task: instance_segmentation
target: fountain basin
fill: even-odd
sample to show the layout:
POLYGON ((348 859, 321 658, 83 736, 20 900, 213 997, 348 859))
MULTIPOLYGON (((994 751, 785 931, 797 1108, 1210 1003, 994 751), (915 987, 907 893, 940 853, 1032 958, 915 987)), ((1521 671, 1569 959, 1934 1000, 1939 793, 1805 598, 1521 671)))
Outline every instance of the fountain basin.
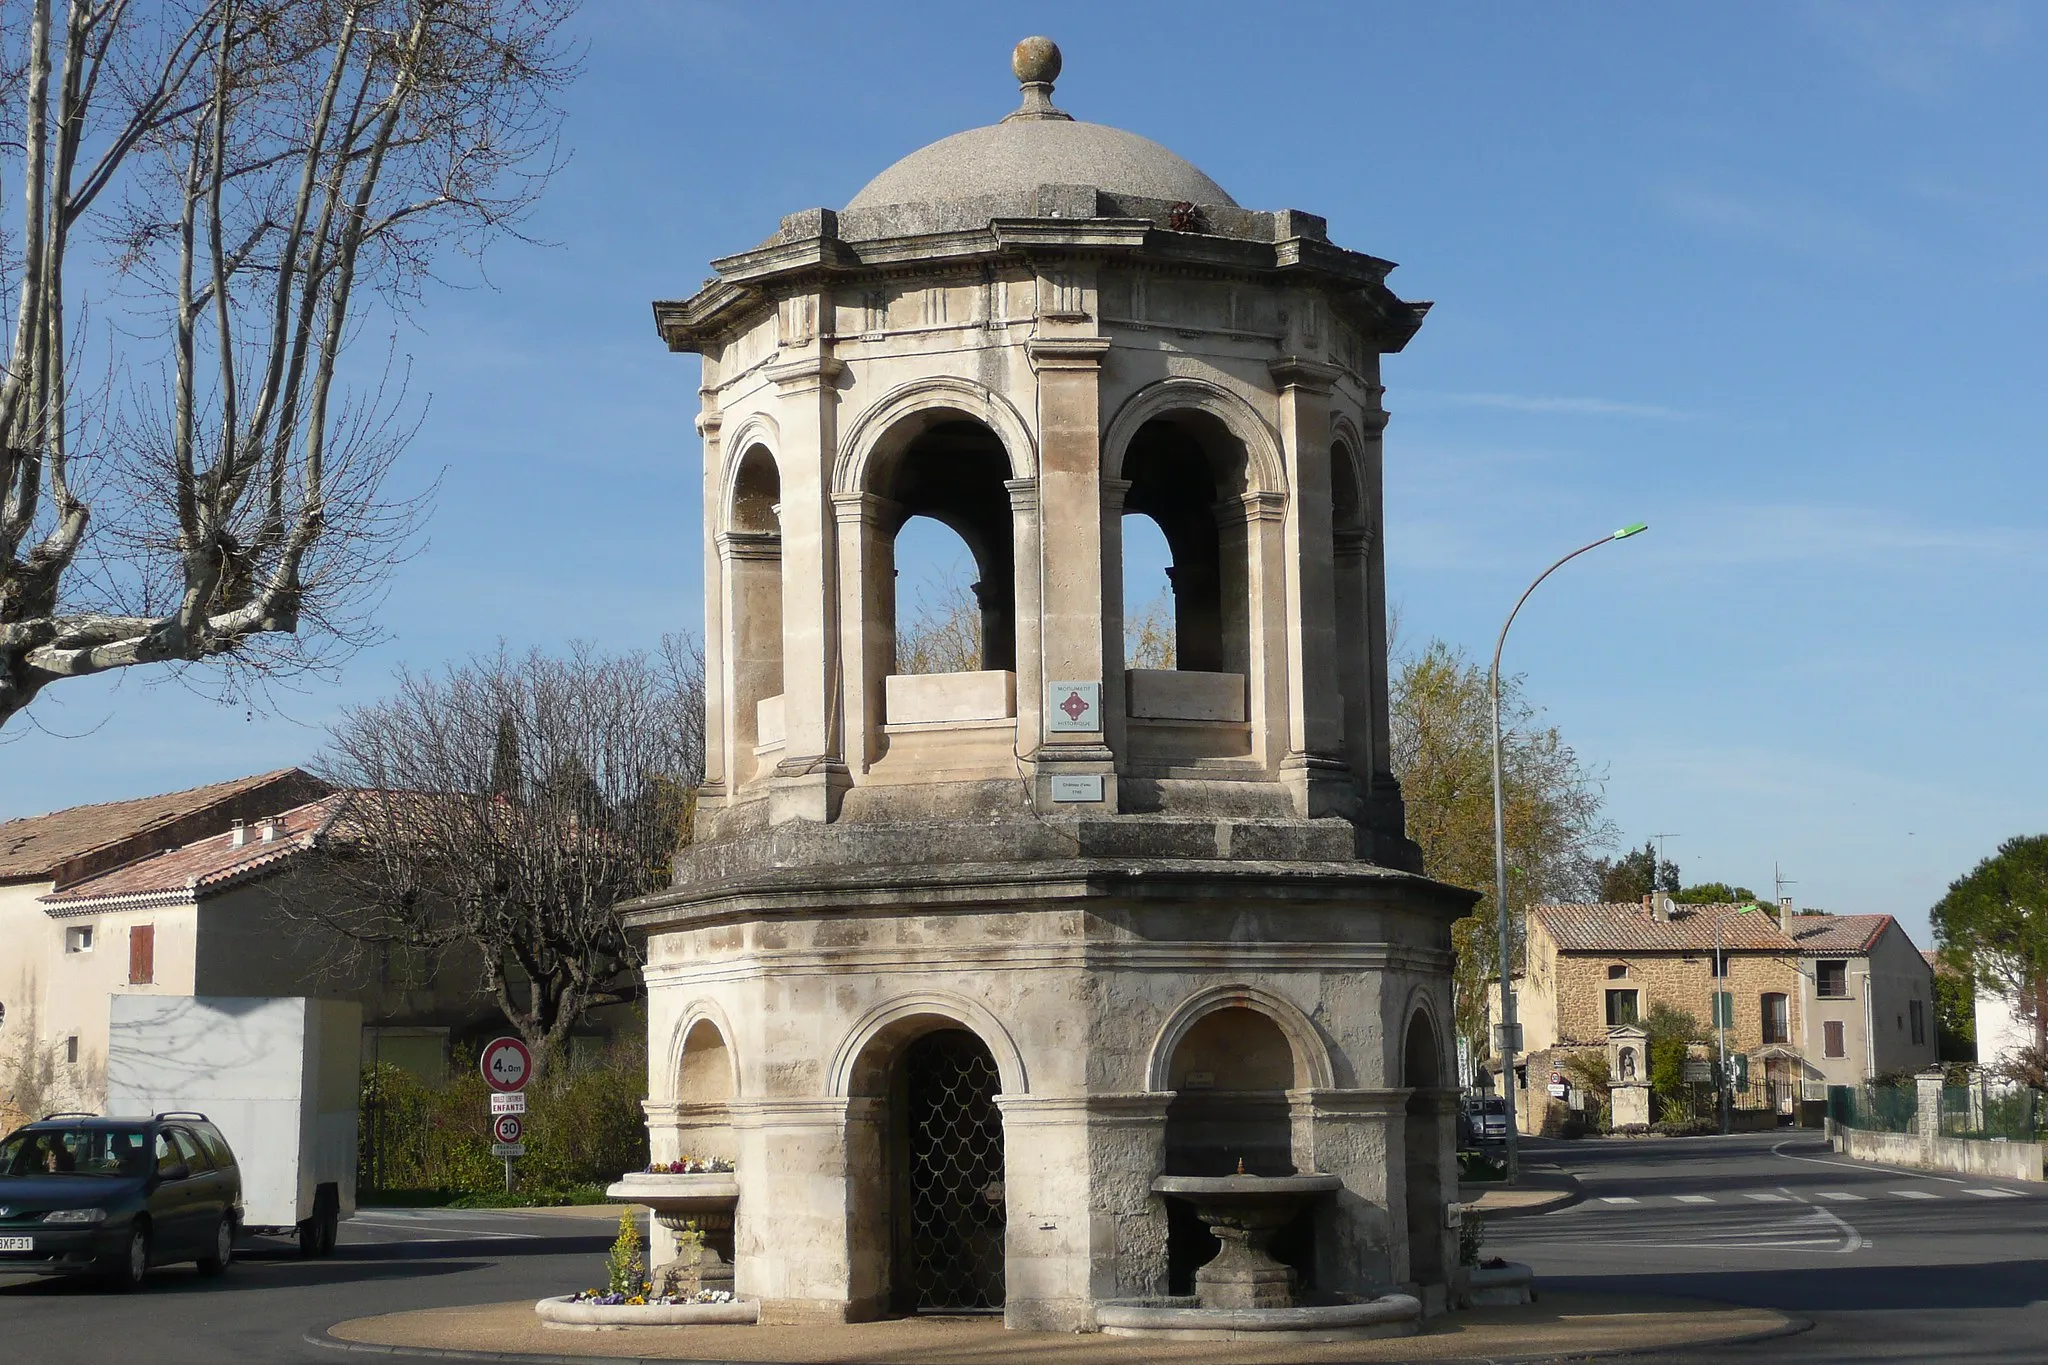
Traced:
MULTIPOLYGON (((735 1270, 721 1250, 730 1250, 739 1185, 732 1172, 670 1173, 631 1173, 607 1188, 607 1199, 648 1206, 658 1224, 678 1237, 677 1258, 649 1270, 649 1279, 656 1294, 692 1295, 701 1290, 733 1291, 735 1270)), ((729 1321, 735 1319, 695 1317, 679 1321, 729 1321)), ((682 1305, 686 1308, 730 1306, 726 1305, 682 1305)), ((609 1314, 614 1307, 597 1310, 609 1314)))
POLYGON ((572 1302, 572 1295, 539 1299, 534 1308, 546 1327, 592 1331, 654 1326, 754 1324, 758 1319, 759 1303, 753 1300, 738 1300, 726 1303, 611 1305, 572 1302))
POLYGON ((1267 1248, 1274 1233, 1291 1221, 1308 1200, 1329 1195, 1342 1187, 1341 1178, 1330 1173, 1276 1177, 1239 1174, 1214 1177, 1166 1175, 1153 1180, 1153 1192, 1187 1200, 1222 1245, 1218 1255, 1195 1273, 1196 1307, 1200 1310, 1292 1310, 1295 1305, 1295 1271, 1271 1257, 1267 1248))

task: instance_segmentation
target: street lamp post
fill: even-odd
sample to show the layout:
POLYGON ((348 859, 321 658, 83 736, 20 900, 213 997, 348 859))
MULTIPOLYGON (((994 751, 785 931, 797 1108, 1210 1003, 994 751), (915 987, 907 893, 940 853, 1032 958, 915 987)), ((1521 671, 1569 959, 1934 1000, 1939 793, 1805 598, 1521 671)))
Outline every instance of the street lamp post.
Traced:
POLYGON ((1519 1168, 1514 1061, 1521 1040, 1510 976, 1511 934, 1508 908, 1500 708, 1500 664, 1507 634, 1523 605, 1543 581, 1570 560, 1608 543, 1628 538, 1647 529, 1647 524, 1637 522, 1564 555, 1537 577, 1517 600, 1498 637, 1490 674, 1490 692, 1492 731, 1492 787, 1494 834, 1496 907, 1498 915, 1498 961, 1501 1014, 1496 1047, 1503 1059, 1502 1088, 1506 1122, 1506 1180, 1511 1184, 1518 1180, 1519 1168))

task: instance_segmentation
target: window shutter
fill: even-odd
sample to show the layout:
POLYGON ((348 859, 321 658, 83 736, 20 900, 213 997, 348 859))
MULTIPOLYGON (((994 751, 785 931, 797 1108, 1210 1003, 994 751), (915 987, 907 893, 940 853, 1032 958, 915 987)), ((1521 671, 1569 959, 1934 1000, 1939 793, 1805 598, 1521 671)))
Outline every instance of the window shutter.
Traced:
POLYGON ((154 924, 131 926, 129 933, 130 965, 129 984, 153 984, 154 948, 154 924))

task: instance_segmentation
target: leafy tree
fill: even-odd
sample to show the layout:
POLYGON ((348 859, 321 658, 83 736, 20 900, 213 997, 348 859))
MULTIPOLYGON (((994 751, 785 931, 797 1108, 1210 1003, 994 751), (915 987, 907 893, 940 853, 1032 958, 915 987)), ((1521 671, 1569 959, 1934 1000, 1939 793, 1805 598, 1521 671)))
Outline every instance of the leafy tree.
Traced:
POLYGON ((1942 957, 1969 976, 1975 990, 1991 990, 2013 1001, 2015 1015, 2033 1029, 2033 1043, 2015 1063, 2020 1078, 2039 1084, 2042 1060, 2048 1059, 2048 835, 2011 837, 1966 876, 1954 881, 1930 914, 1942 957))
POLYGON ((1127 614, 1125 625, 1125 666, 1134 669, 1175 669, 1177 656, 1176 623, 1170 590, 1163 590, 1153 600, 1127 614))
POLYGON ((1660 1001, 1652 1005, 1642 1025, 1648 1037, 1651 1088, 1664 1114, 1691 1113, 1694 1087, 1684 1079, 1684 1066, 1693 1045, 1708 1041, 1709 1035, 1694 1015, 1660 1001))
POLYGON ((561 33, 575 0, 21 0, 0 21, 0 177, 23 210, 19 230, 0 243, 0 301, 16 315, 0 349, 0 726, 56 682, 140 665, 215 662, 261 673, 309 668, 361 641, 384 574, 409 544, 425 499, 388 497, 383 486, 417 425, 401 415, 403 376, 345 360, 369 325, 395 325, 431 282, 450 247, 474 254, 519 223, 555 169, 556 98, 577 65, 561 33))
POLYGON ((1747 887, 1733 886, 1724 882, 1708 882, 1685 887, 1674 894, 1673 898, 1675 902, 1689 905, 1762 903, 1759 897, 1747 887))
POLYGON ((1630 850, 1616 859, 1601 858, 1594 861, 1592 871, 1597 883, 1597 900, 1607 903, 1637 903, 1657 889, 1673 893, 1679 892, 1680 876, 1677 865, 1660 858, 1654 841, 1647 841, 1641 850, 1630 850))
POLYGON ((1938 957, 1933 974, 1933 1003, 1936 1022, 1939 1059, 1944 1062, 1972 1063, 1978 1061, 1975 1031, 1975 991, 1973 979, 1966 972, 1958 970, 1943 957, 1938 957))
MULTIPOLYGON (((1391 689, 1392 763, 1403 787, 1408 833, 1422 849, 1425 870, 1433 877, 1482 893, 1474 915, 1455 923, 1457 1027, 1466 1038, 1485 1038, 1485 987, 1497 958, 1491 767, 1491 717, 1488 669, 1439 639, 1400 663, 1391 689)), ((1524 695, 1521 678, 1503 677, 1501 699, 1506 846, 1511 906, 1517 910, 1541 901, 1583 899, 1592 887, 1592 852, 1610 836, 1601 815, 1601 778, 1581 761, 1556 728, 1540 724, 1540 712, 1524 695)))

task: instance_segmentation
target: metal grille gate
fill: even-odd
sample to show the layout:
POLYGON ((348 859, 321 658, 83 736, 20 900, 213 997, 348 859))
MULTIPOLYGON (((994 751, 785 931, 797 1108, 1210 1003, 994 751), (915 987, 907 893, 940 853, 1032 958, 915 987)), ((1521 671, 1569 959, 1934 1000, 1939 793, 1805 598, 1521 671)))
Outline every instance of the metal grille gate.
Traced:
POLYGON ((986 1047, 969 1031, 948 1029, 923 1036, 906 1048, 909 1214, 906 1269, 913 1308, 920 1312, 997 1311, 1004 1303, 1005 1206, 1003 1192, 1004 1153, 1001 1117, 993 1099, 1000 1089, 998 1071, 986 1047))

